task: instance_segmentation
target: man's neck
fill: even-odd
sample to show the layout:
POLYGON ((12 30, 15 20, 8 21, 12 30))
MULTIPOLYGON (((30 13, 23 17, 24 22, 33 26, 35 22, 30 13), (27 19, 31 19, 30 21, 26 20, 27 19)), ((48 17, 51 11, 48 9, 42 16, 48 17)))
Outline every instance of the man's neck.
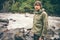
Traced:
POLYGON ((41 9, 39 10, 35 10, 35 14, 41 14, 42 13, 41 9))

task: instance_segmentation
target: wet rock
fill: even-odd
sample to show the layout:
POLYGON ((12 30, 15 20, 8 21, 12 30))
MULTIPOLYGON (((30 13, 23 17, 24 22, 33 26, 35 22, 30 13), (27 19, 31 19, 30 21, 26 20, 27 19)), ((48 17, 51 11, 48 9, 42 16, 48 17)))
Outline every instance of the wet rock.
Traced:
POLYGON ((19 36, 16 35, 14 36, 15 40, 23 40, 23 38, 19 36))
POLYGON ((0 40, 2 38, 4 33, 2 32, 0 32, 0 40))
MULTIPOLYGON (((8 34, 7 33, 7 31, 5 34, 4 32, 4 36, 7 38, 3 40, 11 40, 15 39, 16 37, 16 40, 19 39, 17 40, 21 39, 21 40, 24 39, 25 36, 27 40, 32 40, 34 38, 30 38, 32 37, 28 34, 27 34, 29 32, 27 31, 24 33, 24 37, 23 36, 23 32, 21 31, 24 31, 16 28, 20 28, 25 27, 26 29, 31 28, 32 28, 33 22, 32 24, 33 20, 32 21, 33 17, 33 13, 32 16, 29 14, 28 17, 24 17, 26 16, 23 14, 8 14, 10 15, 6 14, 7 15, 9 15, 5 17, 8 19, 9 19, 9 23, 8 20, 6 21, 5 19, 1 20, 0 18, 0 22, 3 22, 1 24, 3 25, 0 25, 0 31, 2 29, 4 31, 6 26, 7 27, 8 27, 9 30, 10 27, 10 31, 9 32, 8 30, 8 34), (19 34, 19 36, 15 35, 15 34, 19 34), (7 34, 8 35, 10 36, 8 36, 6 36, 6 35, 7 34), (10 23, 8 24, 10 25, 5 25, 7 24, 10 23), (11 34, 9 33, 13 33, 14 34, 11 34), (26 33, 27 35, 26 37, 26 33), (12 35, 11 37, 10 35, 12 35), (11 30, 12 29, 14 30, 11 30), (17 33, 17 32, 18 32, 19 33, 17 33), (12 39, 12 38, 13 38, 14 39, 12 39), (22 38, 22 37, 23 37, 23 38, 22 38)), ((60 17, 53 17, 49 16, 48 19, 48 33, 47 40, 50 40, 51 38, 55 39, 53 38, 58 38, 60 34, 59 35, 60 30, 57 29, 60 29, 60 17), (52 36, 53 36, 53 37, 52 38, 52 36)), ((3 15, 5 16, 5 14, 3 15)), ((3 16, 2 15, 2 17, 3 17, 3 16)), ((4 37, 3 36, 3 38, 4 38, 4 37)), ((60 39, 59 38, 59 40, 60 40, 60 39)), ((6 29, 7 29, 7 28, 6 28, 6 29)))

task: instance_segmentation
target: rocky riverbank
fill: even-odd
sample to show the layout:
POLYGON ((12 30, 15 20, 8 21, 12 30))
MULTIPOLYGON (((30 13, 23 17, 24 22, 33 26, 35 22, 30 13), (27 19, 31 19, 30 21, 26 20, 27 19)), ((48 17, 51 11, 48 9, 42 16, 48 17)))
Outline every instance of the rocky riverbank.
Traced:
MULTIPOLYGON (((19 34, 19 31, 21 32, 21 31, 23 31, 23 30, 21 30, 21 28, 25 30, 25 35, 27 33, 27 29, 31 29, 33 27, 33 16, 34 16, 34 14, 18 14, 18 13, 17 14, 11 14, 10 12, 9 14, 2 14, 0 13, 0 19, 1 19, 5 21, 5 20, 8 20, 9 22, 8 24, 7 21, 6 22, 0 22, 0 34, 2 34, 2 36, 1 36, 2 38, 1 38, 2 40, 4 39, 4 40, 9 40, 9 37, 11 40, 15 40, 14 36, 15 36, 15 34, 19 34), (3 32, 6 29, 10 30, 6 32, 3 32), (2 25, 5 23, 6 24, 7 23, 8 25, 7 26, 2 25), (2 31, 3 30, 3 31, 2 31), (6 36, 7 35, 7 36, 6 36), (4 38, 5 38, 5 39, 4 38)), ((52 40, 53 38, 59 38, 59 32, 60 32, 60 17, 52 17, 50 16, 48 17, 48 37, 50 37, 52 40)), ((21 36, 23 33, 21 33, 21 36)), ((33 40, 30 38, 31 40, 33 40)), ((29 39, 29 38, 26 38, 29 39)))

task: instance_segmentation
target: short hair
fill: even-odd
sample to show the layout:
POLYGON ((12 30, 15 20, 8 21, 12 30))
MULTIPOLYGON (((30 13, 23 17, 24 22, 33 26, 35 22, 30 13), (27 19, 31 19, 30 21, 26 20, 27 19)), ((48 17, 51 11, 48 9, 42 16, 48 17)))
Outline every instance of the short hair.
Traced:
POLYGON ((42 7, 42 5, 41 1, 36 1, 34 4, 34 6, 38 5, 42 7))

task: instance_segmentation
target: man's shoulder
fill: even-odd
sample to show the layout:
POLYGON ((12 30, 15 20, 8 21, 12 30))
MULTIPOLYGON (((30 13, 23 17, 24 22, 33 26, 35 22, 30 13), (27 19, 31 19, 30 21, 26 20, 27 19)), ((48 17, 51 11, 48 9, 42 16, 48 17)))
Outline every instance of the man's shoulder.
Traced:
POLYGON ((42 8, 42 13, 43 15, 47 15, 47 14, 44 8, 42 8))
POLYGON ((43 10, 42 15, 46 15, 45 16, 48 14, 44 11, 43 10))

